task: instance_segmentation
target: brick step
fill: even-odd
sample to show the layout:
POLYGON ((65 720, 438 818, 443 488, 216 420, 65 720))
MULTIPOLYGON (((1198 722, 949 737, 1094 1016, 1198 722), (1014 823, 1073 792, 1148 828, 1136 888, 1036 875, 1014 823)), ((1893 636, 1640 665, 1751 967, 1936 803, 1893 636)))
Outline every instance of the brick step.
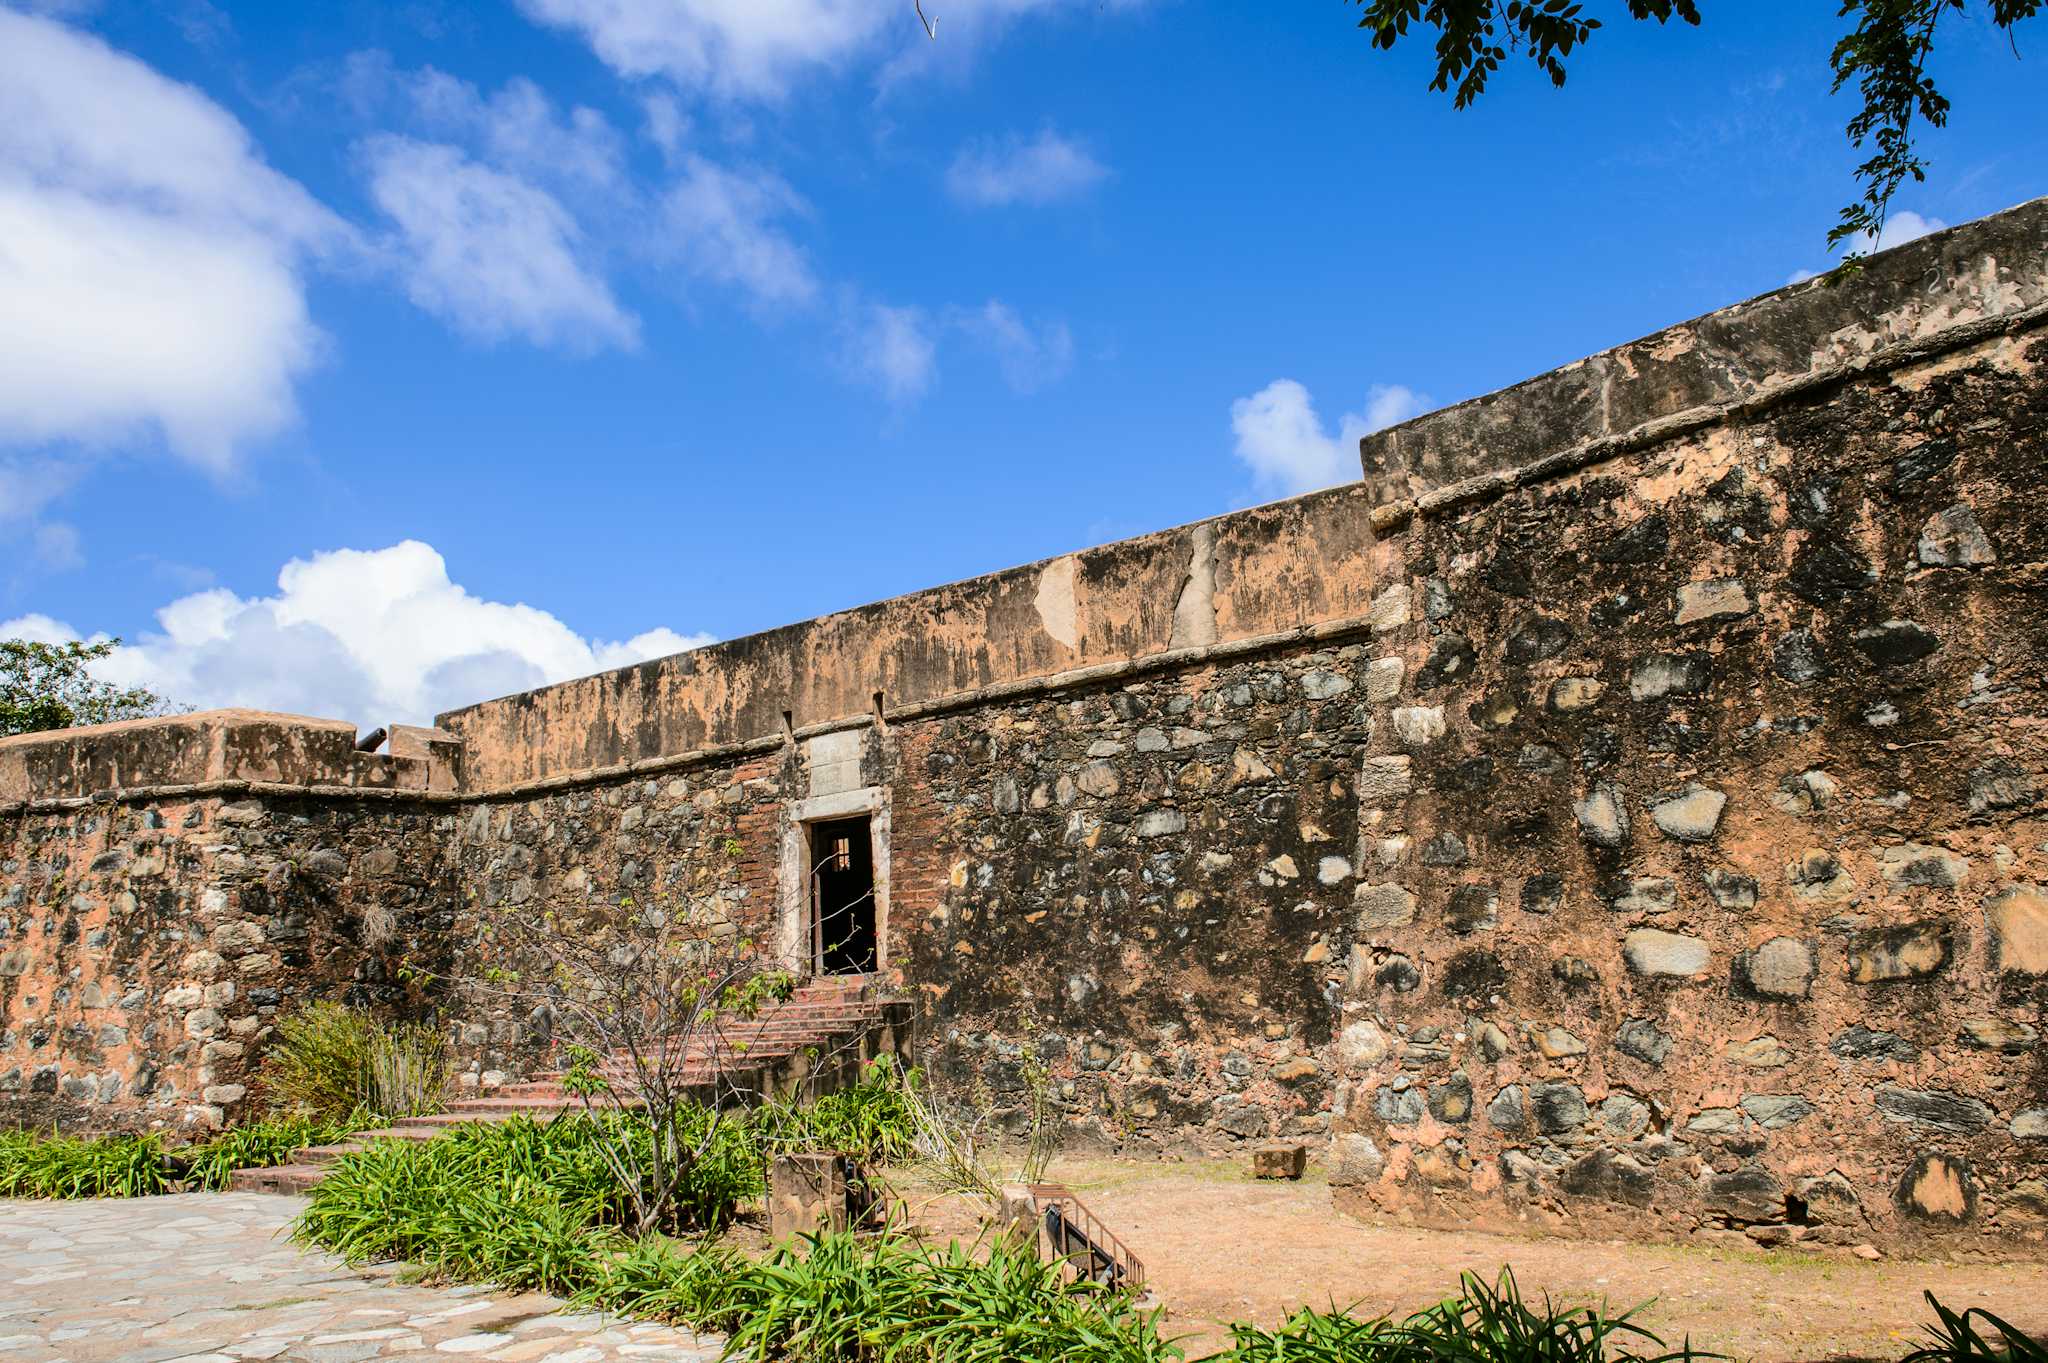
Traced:
POLYGON ((230 1177, 231 1191, 294 1195, 301 1195, 308 1192, 325 1177, 326 1169, 317 1165, 295 1164, 268 1168, 236 1170, 230 1177))

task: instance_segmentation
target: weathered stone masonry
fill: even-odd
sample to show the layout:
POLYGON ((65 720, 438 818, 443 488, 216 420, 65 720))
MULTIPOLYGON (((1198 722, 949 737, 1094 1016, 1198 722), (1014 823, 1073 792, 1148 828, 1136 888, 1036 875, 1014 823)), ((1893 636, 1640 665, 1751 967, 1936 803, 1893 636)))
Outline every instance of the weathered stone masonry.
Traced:
MULTIPOLYGON (((400 965, 473 961, 475 905, 629 895, 711 903, 793 958, 803 953, 805 821, 866 813, 874 834, 883 977, 921 1001, 923 1057, 938 1078, 1022 1115, 1032 1083, 1049 1084, 1076 1135, 1121 1150, 1223 1149, 1274 1133, 1315 1137, 1346 1205, 1426 1219, 1848 1243, 1955 1234, 2038 1237, 2048 1225, 2048 1093, 2038 1036, 2048 953, 2043 564, 2048 561, 2048 202, 1879 255, 1854 279, 1786 289, 1366 440, 1362 482, 457 712, 378 759, 329 751, 312 767, 235 756, 236 723, 202 716, 155 726, 222 755, 198 775, 119 736, 0 741, 0 1005, 0 1093, 21 1115, 140 1121, 231 1115, 251 1052, 281 1002, 335 990, 397 1010, 445 1006, 400 965)), ((537 1064, 545 1023, 512 1015, 448 1017, 475 1075, 537 1064)))

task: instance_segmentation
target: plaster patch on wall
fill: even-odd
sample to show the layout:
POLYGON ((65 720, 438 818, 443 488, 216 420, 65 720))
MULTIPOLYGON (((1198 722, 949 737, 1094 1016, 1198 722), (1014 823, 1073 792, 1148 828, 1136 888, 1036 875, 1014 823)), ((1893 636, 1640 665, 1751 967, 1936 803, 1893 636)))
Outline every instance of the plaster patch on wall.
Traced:
POLYGON ((1218 638, 1215 604, 1214 525, 1203 523, 1191 530, 1192 550, 1188 572, 1176 604, 1170 647, 1177 648, 1212 645, 1218 638))
POLYGON ((1078 647, 1076 584, 1078 561, 1076 556, 1068 555, 1048 562, 1041 573, 1034 603, 1043 629, 1051 637, 1069 649, 1078 647))

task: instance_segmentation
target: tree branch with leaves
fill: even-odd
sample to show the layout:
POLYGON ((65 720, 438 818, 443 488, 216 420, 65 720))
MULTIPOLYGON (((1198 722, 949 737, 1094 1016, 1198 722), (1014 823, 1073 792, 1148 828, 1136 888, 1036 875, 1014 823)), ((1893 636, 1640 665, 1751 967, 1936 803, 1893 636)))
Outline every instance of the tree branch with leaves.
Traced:
MULTIPOLYGON (((1927 73, 1940 21, 1967 13, 1967 0, 1842 0, 1838 14, 1850 27, 1831 50, 1832 94, 1853 85, 1861 105, 1845 127, 1851 147, 1870 152, 1854 171, 1863 195, 1844 208, 1827 238, 1829 246, 1875 244, 1883 232, 1892 199, 1905 180, 1924 181, 1927 164, 1915 148, 1916 123, 1937 129, 1946 125, 1950 104, 1927 73)), ((1519 53, 1559 87, 1566 83, 1566 60, 1603 26, 1577 0, 1350 0, 1366 8, 1359 24, 1379 50, 1393 49, 1417 24, 1436 30, 1436 68, 1429 89, 1453 94, 1454 108, 1470 107, 1513 53, 1519 53)), ((1703 23, 1697 0, 1623 0, 1627 17, 1639 21, 1703 23)), ((1991 23, 2012 39, 2015 25, 2039 13, 2043 0, 1987 0, 1991 23)), ((1844 263, 1858 259, 1864 251, 1852 248, 1844 263)))
POLYGON ((164 699, 143 688, 126 688, 94 678, 89 666, 110 657, 121 644, 118 638, 95 643, 73 642, 54 645, 20 639, 0 640, 0 737, 155 716, 170 710, 164 699))

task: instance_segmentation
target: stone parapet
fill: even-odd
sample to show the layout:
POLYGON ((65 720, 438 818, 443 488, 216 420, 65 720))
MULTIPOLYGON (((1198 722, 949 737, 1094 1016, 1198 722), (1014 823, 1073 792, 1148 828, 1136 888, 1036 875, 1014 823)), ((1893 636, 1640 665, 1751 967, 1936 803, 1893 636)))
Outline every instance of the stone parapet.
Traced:
POLYGON ((219 792, 219 788, 255 786, 365 790, 452 791, 460 780, 461 744, 450 735, 420 726, 398 726, 388 754, 356 752, 356 727, 341 721, 241 709, 227 709, 0 738, 0 806, 119 797, 139 792, 156 796, 219 792))

